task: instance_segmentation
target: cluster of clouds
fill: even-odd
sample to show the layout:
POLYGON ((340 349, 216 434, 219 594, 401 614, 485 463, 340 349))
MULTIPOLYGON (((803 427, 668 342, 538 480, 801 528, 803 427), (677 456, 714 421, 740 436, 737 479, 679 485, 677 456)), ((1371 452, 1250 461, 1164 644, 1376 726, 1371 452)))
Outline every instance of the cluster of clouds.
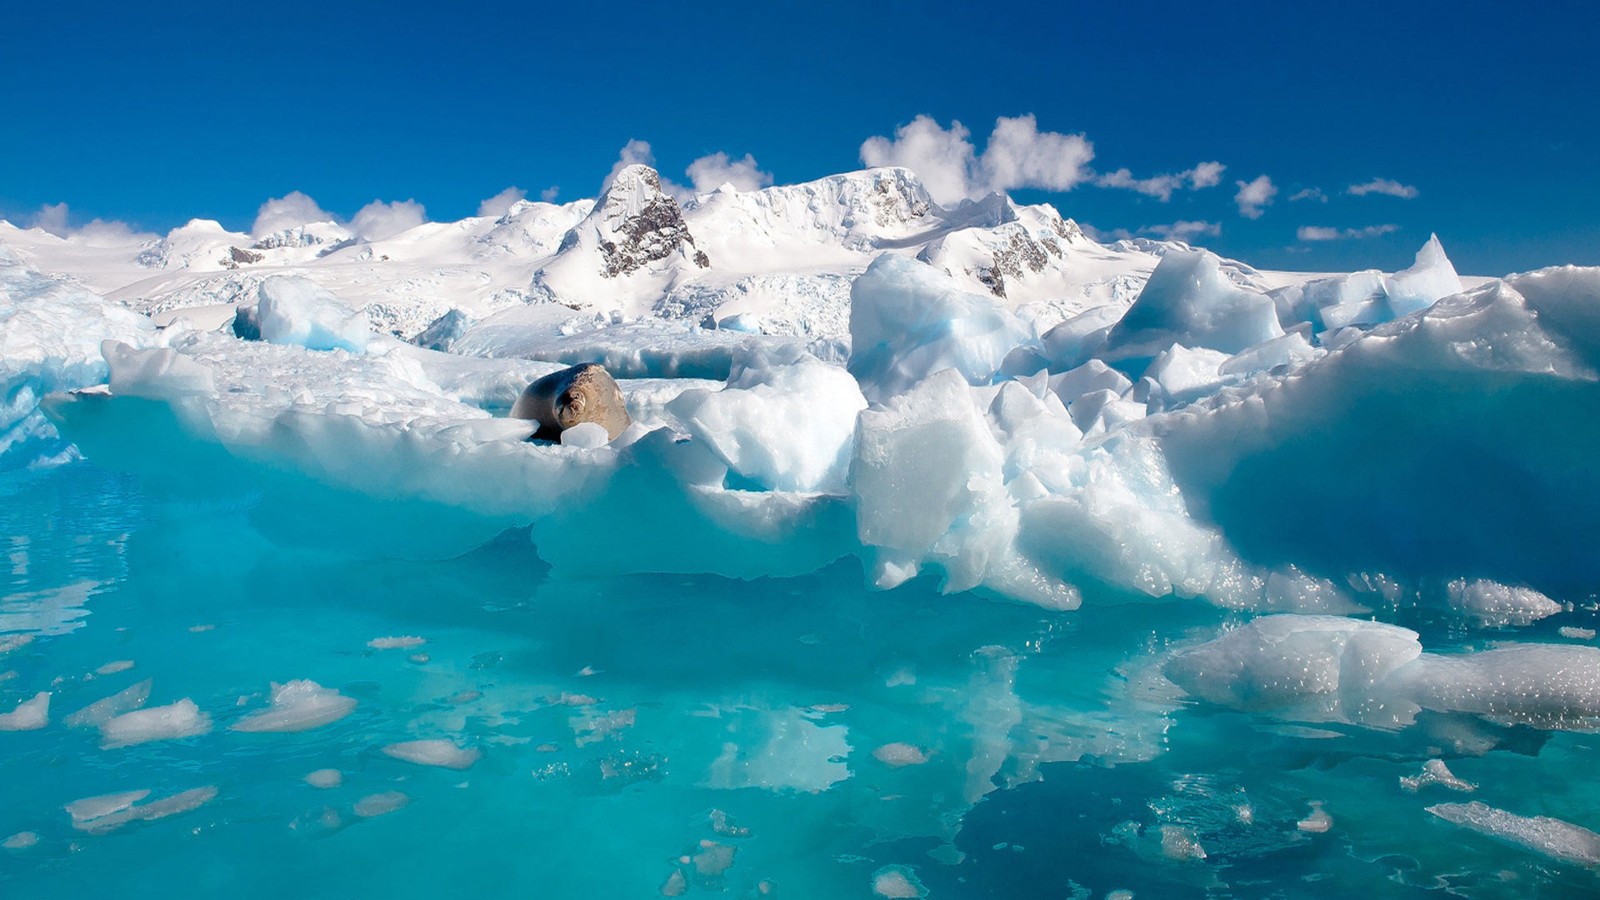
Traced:
MULTIPOLYGON (((696 194, 714 191, 726 184, 740 191, 757 190, 774 184, 774 175, 761 169, 753 156, 747 152, 741 159, 733 159, 725 152, 721 151, 694 159, 685 170, 690 186, 685 186, 664 176, 660 177, 663 191, 681 202, 690 199, 696 194)), ((601 186, 602 193, 626 166, 640 164, 655 167, 656 161, 650 142, 631 138, 624 146, 601 186)))
MULTIPOLYGON (((356 238, 370 241, 383 240, 428 222, 424 206, 414 200, 387 202, 375 200, 359 209, 345 225, 356 238)), ((293 191, 283 197, 270 199, 261 205, 250 231, 252 236, 259 237, 289 229, 325 222, 340 223, 339 217, 325 210, 311 197, 300 191, 293 191)))
MULTIPOLYGON (((980 150, 967 126, 953 120, 948 127, 923 114, 888 135, 871 136, 859 146, 860 160, 869 167, 898 166, 915 171, 935 201, 946 207, 990 194, 1029 189, 1065 192, 1086 185, 1112 190, 1125 190, 1168 204, 1178 193, 1201 191, 1222 185, 1227 166, 1217 160, 1203 161, 1180 171, 1141 176, 1124 167, 1102 172, 1094 169, 1095 148, 1086 135, 1041 130, 1034 114, 997 118, 980 150)), ((662 190, 681 201, 728 185, 743 192, 771 186, 775 178, 748 153, 736 158, 722 151, 695 158, 684 171, 687 185, 662 176, 662 190)), ((428 221, 425 208, 414 200, 387 202, 376 200, 359 209, 344 225, 358 238, 371 241, 391 237, 428 221)), ((250 230, 257 237, 314 223, 342 221, 299 190, 263 203, 250 230)), ((88 241, 116 242, 152 238, 121 222, 98 220, 73 228, 66 203, 42 206, 32 217, 32 225, 56 235, 88 241)), ((1150 237, 1187 242, 1221 235, 1221 222, 1180 219, 1172 223, 1109 232, 1107 237, 1150 237)), ((1247 180, 1236 180, 1233 201, 1240 216, 1252 220, 1262 219, 1281 191, 1267 173, 1247 180)), ((1302 226, 1295 235, 1303 243, 1378 237, 1399 230, 1395 224, 1354 227, 1302 226)), ((1382 177, 1348 185, 1342 193, 1351 197, 1381 196, 1411 200, 1420 195, 1417 187, 1382 177)), ((657 165, 650 143, 633 138, 624 145, 601 186, 602 191, 630 164, 657 165)), ((527 191, 513 185, 480 202, 478 216, 502 216, 528 197, 527 191)), ((1329 203, 1329 194, 1311 185, 1288 196, 1289 202, 1329 203)), ((560 189, 553 185, 538 194, 543 202, 556 202, 560 189)))
POLYGON ((156 235, 143 233, 123 221, 95 218, 87 223, 77 226, 71 224, 71 214, 67 203, 61 202, 54 204, 43 204, 29 219, 30 226, 62 238, 72 238, 83 244, 91 246, 124 244, 156 239, 156 235))

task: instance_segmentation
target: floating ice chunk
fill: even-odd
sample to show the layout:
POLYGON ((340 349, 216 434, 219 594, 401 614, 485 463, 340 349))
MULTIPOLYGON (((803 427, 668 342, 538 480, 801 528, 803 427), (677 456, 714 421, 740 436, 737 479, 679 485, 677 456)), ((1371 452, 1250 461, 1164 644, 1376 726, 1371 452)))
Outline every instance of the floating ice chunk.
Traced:
POLYGON ((109 748, 123 747, 158 740, 179 739, 201 735, 210 731, 211 718, 199 709, 192 700, 185 698, 169 705, 142 709, 115 716, 101 726, 102 746, 109 748))
POLYGON ((1422 655, 1417 633, 1392 625, 1333 617, 1276 615, 1259 618, 1212 641, 1178 653, 1163 666, 1164 674, 1192 695, 1230 707, 1253 710, 1295 709, 1295 714, 1310 718, 1347 718, 1353 721, 1371 720, 1379 724, 1398 724, 1386 701, 1400 702, 1398 686, 1388 683, 1391 675, 1422 655))
POLYGON ((155 329, 147 317, 106 301, 65 277, 47 276, 26 267, 8 251, 0 247, 0 470, 51 460, 71 459, 74 452, 39 411, 40 401, 51 393, 102 384, 108 372, 100 349, 103 340, 111 339, 140 344, 154 340, 155 329))
POLYGON ((1295 368, 1321 356, 1322 352, 1312 346, 1300 332, 1291 332, 1281 337, 1272 339, 1240 352, 1221 364, 1219 370, 1221 376, 1247 376, 1262 372, 1272 371, 1280 367, 1295 368))
POLYGON ((1092 392, 1106 390, 1119 397, 1126 393, 1132 386, 1132 382, 1123 374, 1111 368, 1100 360, 1090 360, 1069 371, 1048 377, 1049 389, 1054 392, 1063 404, 1068 406, 1081 397, 1092 392))
POLYGON ((1092 362, 1090 357, 1104 345, 1109 334, 1125 312, 1120 306, 1106 305, 1092 308, 1067 319, 1045 332, 1041 339, 1043 354, 1050 362, 1050 370, 1056 372, 1073 369, 1092 362))
POLYGON ((688 882, 681 869, 674 869, 660 888, 660 893, 667 897, 678 897, 686 893, 688 889, 688 882))
POLYGON ((6 655, 28 645, 34 640, 34 636, 30 634, 14 634, 10 635, 0 635, 0 656, 6 655))
POLYGON ((911 868, 899 866, 888 866, 875 871, 872 877, 872 890, 875 895, 893 900, 915 900, 927 896, 926 890, 911 868))
POLYGON ((1394 317, 1398 318, 1427 308, 1444 297, 1460 293, 1463 286, 1453 266, 1447 257, 1436 235, 1432 235, 1417 253, 1412 266, 1393 275, 1387 286, 1388 302, 1394 317))
POLYGON ((105 664, 97 668, 94 672, 98 675, 104 676, 119 673, 132 668, 136 665, 133 660, 117 660, 105 664))
POLYGON ((884 253, 852 284, 850 327, 851 340, 850 373, 856 377, 868 401, 881 402, 912 387, 937 371, 954 368, 968 384, 989 384, 1011 350, 1029 341, 1028 327, 989 297, 960 291, 955 282, 931 266, 905 257, 884 253))
POLYGON ((366 312, 351 310, 332 294, 308 279, 296 276, 273 276, 261 282, 258 295, 257 318, 262 340, 272 343, 298 345, 313 350, 341 349, 358 353, 365 351, 371 336, 370 323, 366 312))
POLYGON ((1145 404, 1125 399, 1108 390, 1097 390, 1079 397, 1068 406, 1068 412, 1073 422, 1086 436, 1104 433, 1144 417, 1148 408, 1145 404))
POLYGON ((42 729, 48 724, 48 713, 51 696, 49 692, 39 692, 30 699, 22 702, 11 712, 0 715, 0 731, 28 731, 42 729))
POLYGON ((415 764, 459 770, 468 769, 478 761, 482 752, 476 748, 461 748, 452 741, 445 739, 432 739, 396 743, 383 747, 382 752, 390 757, 415 764))
POLYGON ((304 780, 308 785, 320 789, 330 789, 338 787, 342 784, 343 780, 342 772, 338 769, 326 768, 313 771, 305 776, 304 780))
POLYGON ((1421 772, 1415 776, 1401 776, 1399 780, 1401 787, 1410 792, 1414 793, 1427 786, 1436 784, 1454 791, 1469 792, 1476 790, 1477 785, 1460 779, 1450 770, 1442 759, 1430 759, 1424 762, 1421 772))
POLYGON ((152 821, 194 810, 215 798, 218 792, 214 785, 189 790, 147 803, 136 804, 151 792, 145 790, 87 798, 67 805, 66 809, 72 820, 72 828, 92 834, 107 833, 135 821, 152 821))
POLYGON ((610 438, 605 426, 595 422, 583 422, 562 431, 559 437, 559 442, 562 446, 573 447, 579 449, 596 449, 604 446, 609 442, 610 438))
POLYGON ((1158 354, 1147 369, 1144 375, 1155 380, 1170 399, 1191 399, 1211 391, 1222 382, 1221 367, 1231 358, 1224 352, 1202 348, 1190 349, 1180 344, 1174 344, 1158 354))
POLYGON ((1167 858, 1178 861, 1203 860, 1207 858, 1207 854, 1192 829, 1181 825, 1173 824, 1162 824, 1160 828, 1160 843, 1162 855, 1167 858))
POLYGON ((1586 828, 1551 817, 1525 817, 1475 801, 1465 803, 1447 803, 1429 807, 1427 811, 1435 816, 1515 847, 1525 849, 1558 861, 1590 867, 1600 866, 1600 835, 1586 828))
POLYGON ((1563 637, 1579 640, 1593 640, 1597 633, 1595 629, 1591 629, 1573 626, 1562 626, 1558 629, 1558 633, 1563 637))
POLYGON ((370 648, 379 650, 400 649, 409 649, 425 644, 426 640, 419 636, 390 636, 371 639, 366 645, 370 648))
POLYGON ((336 689, 325 688, 312 681, 301 679, 271 686, 270 708, 253 713, 233 725, 231 730, 243 732, 301 732, 329 724, 350 714, 356 706, 356 699, 339 694, 336 689))
POLYGON ((1305 833, 1320 834, 1328 832, 1333 824, 1333 818, 1324 810, 1322 801, 1310 801, 1310 814, 1297 822, 1298 830, 1305 833))
POLYGON ((1524 587, 1513 587, 1482 579, 1473 580, 1457 579, 1448 583, 1446 590, 1450 605, 1487 626, 1524 626, 1562 611, 1561 605, 1540 592, 1524 587))
POLYGON ((1102 358, 1121 359, 1152 357, 1174 343, 1235 354, 1259 343, 1284 335, 1272 300, 1264 294, 1234 284, 1221 269, 1218 257, 1206 251, 1176 251, 1165 254, 1132 306, 1111 331, 1102 358))
POLYGON ((850 373, 805 354, 779 354, 753 350, 740 355, 726 387, 719 391, 689 389, 667 405, 668 412, 696 439, 704 442, 729 469, 767 490, 843 492, 858 414, 868 403, 850 373))
POLYGON ((779 711, 751 712, 738 728, 739 742, 726 742, 719 757, 711 764, 707 786, 716 789, 733 790, 757 787, 779 792, 791 791, 820 793, 849 778, 851 774, 846 760, 851 750, 845 725, 820 726, 806 717, 804 710, 791 708, 779 711))
POLYGON ((873 751, 872 756, 883 764, 893 768, 925 764, 928 760, 928 754, 923 749, 908 743, 895 742, 880 746, 873 751))
POLYGON ((11 835, 0 841, 0 848, 15 851, 28 849, 37 845, 40 841, 39 835, 31 831, 23 831, 11 835))
POLYGON ((153 679, 146 679, 123 690, 90 704, 67 717, 64 723, 70 727, 100 727, 116 717, 143 707, 147 701, 153 685, 153 679))
POLYGON ((410 803, 412 799, 407 795, 398 791, 386 791, 365 796, 356 801, 353 807, 355 815, 362 818, 373 818, 397 811, 410 803))
POLYGON ((1421 706, 1434 710, 1475 713, 1496 721, 1555 727, 1593 728, 1600 720, 1600 648, 1568 644, 1519 644, 1458 656, 1426 655, 1405 673, 1409 692, 1421 706))
POLYGON ((708 840, 701 840, 699 846, 699 851, 693 855, 692 859, 697 875, 703 878, 720 878, 733 864, 737 849, 735 846, 708 840))
POLYGON ((71 819, 74 827, 127 809, 137 802, 150 794, 149 789, 86 797, 69 803, 63 807, 71 819))
POLYGON ((214 372, 208 365, 168 348, 136 348, 123 343, 108 340, 101 346, 109 371, 109 388, 114 395, 169 401, 191 396, 203 396, 215 394, 214 372))

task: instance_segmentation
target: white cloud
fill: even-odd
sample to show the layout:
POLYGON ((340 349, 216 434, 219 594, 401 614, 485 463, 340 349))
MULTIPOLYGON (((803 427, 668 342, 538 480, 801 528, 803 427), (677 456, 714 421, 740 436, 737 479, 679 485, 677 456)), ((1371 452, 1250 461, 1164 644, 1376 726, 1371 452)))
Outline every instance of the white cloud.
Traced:
POLYGON ((771 185, 775 179, 770 173, 760 170, 753 156, 747 153, 741 160, 731 160, 726 152, 719 152, 693 160, 686 171, 694 190, 699 193, 711 192, 725 183, 730 184, 738 191, 756 190, 771 185))
POLYGON ((975 193, 973 182, 978 168, 974 146, 968 139, 970 132, 957 120, 948 131, 930 117, 921 114, 910 123, 899 128, 893 139, 877 135, 867 139, 860 148, 860 158, 868 167, 901 166, 914 170, 935 200, 942 203, 954 203, 975 193))
POLYGON ((356 237, 369 241, 383 240, 420 225, 426 221, 424 206, 412 200, 387 203, 375 200, 360 209, 350 221, 350 228, 356 237))
POLYGON ((30 227, 37 228, 61 238, 71 238, 82 244, 93 246, 109 246, 156 239, 156 235, 140 232, 125 222, 96 218, 76 229, 69 224, 70 211, 67 203, 61 202, 56 204, 45 204, 32 216, 30 227))
POLYGON ((1351 185, 1347 188, 1347 193, 1357 196, 1364 196, 1370 194, 1380 194, 1405 199, 1412 199, 1418 196, 1419 192, 1416 187, 1402 184, 1394 179, 1376 178, 1366 183, 1351 185))
POLYGON ((1101 232, 1087 225, 1083 226, 1096 240, 1104 241, 1140 237, 1151 237, 1161 240, 1180 241, 1191 244, 1196 238, 1221 236, 1222 227, 1220 223, 1201 221, 1181 220, 1173 223, 1144 226, 1135 231, 1120 228, 1109 232, 1101 232))
POLYGON ((1278 191, 1268 175, 1261 175, 1249 182, 1237 181, 1239 189, 1234 198, 1241 215, 1251 219, 1261 218, 1265 207, 1271 204, 1278 191))
POLYGON ((1383 224, 1356 228, 1342 229, 1318 226, 1301 226, 1297 231, 1297 239, 1302 242, 1321 242, 1351 239, 1360 239, 1377 237, 1398 231, 1398 226, 1393 224, 1383 224))
POLYGON ((1149 226, 1142 230, 1163 239, 1192 243, 1195 238, 1221 236, 1221 223, 1181 220, 1168 225, 1149 226))
POLYGON ((309 196, 299 191, 292 191, 283 197, 270 199, 261 205, 251 230, 253 236, 259 237, 287 229, 318 222, 335 221, 336 217, 325 211, 309 196))
POLYGON ((1289 202, 1308 201, 1315 201, 1325 203, 1328 201, 1328 197, 1320 188, 1314 187, 1309 187, 1302 190, 1289 197, 1289 202))
POLYGON ((650 144, 646 141, 635 139, 630 139, 619 152, 619 157, 602 183, 602 192, 610 186, 620 172, 629 165, 640 164, 655 167, 655 158, 650 144))
POLYGON ((1220 185, 1222 173, 1227 167, 1218 161, 1209 161, 1200 163, 1185 173, 1193 189, 1202 189, 1220 185))
MULTIPOLYGON (((619 157, 602 183, 601 193, 608 189, 619 173, 628 166, 637 164, 655 167, 655 158, 650 144, 646 141, 631 138, 619 152, 619 157)), ((693 191, 664 177, 659 177, 662 191, 681 203, 693 197, 693 191)))
POLYGON ((1013 118, 999 117, 979 163, 987 176, 988 190, 1004 192, 1018 188, 1040 188, 1065 192, 1088 177, 1087 165, 1093 158, 1092 144, 1083 136, 1039 131, 1033 114, 1013 118))
POLYGON ((543 202, 550 203, 555 202, 559 194, 559 186, 550 186, 541 192, 540 198, 543 202))
POLYGON ((1136 179, 1128 168, 1124 168, 1095 177, 1096 186, 1130 190, 1168 202, 1175 191, 1187 188, 1193 190, 1211 187, 1220 183, 1222 173, 1227 166, 1215 161, 1201 163, 1190 169, 1179 173, 1159 175, 1143 179, 1136 179))
POLYGON ((64 201, 53 205, 49 204, 42 205, 32 220, 32 227, 40 229, 55 236, 64 237, 68 236, 68 206, 64 201))
POLYGON ((1060 191, 1068 190, 1090 177, 1088 166, 1093 157, 1093 145, 1082 135, 1039 131, 1034 115, 998 118, 981 156, 970 139, 970 132, 957 120, 947 130, 926 114, 897 129, 893 138, 874 136, 863 142, 859 154, 865 166, 902 166, 915 171, 934 200, 942 204, 953 204, 965 198, 980 197, 992 191, 1005 192, 1020 188, 1037 188, 1060 191))
POLYGON ((514 204, 526 198, 526 192, 515 186, 511 186, 493 196, 482 201, 478 209, 478 216, 483 217, 491 216, 496 217, 505 215, 514 204))

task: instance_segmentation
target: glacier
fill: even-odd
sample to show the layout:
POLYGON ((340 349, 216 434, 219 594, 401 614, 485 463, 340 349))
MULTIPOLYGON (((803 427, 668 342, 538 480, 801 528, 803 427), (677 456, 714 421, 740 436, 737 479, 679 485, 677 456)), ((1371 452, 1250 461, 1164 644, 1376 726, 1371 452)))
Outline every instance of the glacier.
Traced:
POLYGON ((0 523, 0 784, 0 883, 20 897, 90 889, 116 873, 129 896, 159 896, 176 883, 259 896, 502 893, 508 884, 551 896, 1216 896, 1368 891, 1378 896, 1580 894, 1595 890, 1593 735, 1600 726, 1595 409, 1600 402, 1600 269, 1558 267, 1495 278, 1461 277, 1435 237, 1400 272, 1266 272, 1179 242, 1097 242, 1054 209, 993 196, 942 208, 908 169, 872 169, 797 185, 673 198, 648 166, 622 167, 600 197, 367 236, 331 221, 250 236, 197 220, 161 238, 90 245, 0 223, 0 523), (580 427, 549 443, 507 412, 530 381, 590 360, 615 374, 634 423, 615 438, 580 427))

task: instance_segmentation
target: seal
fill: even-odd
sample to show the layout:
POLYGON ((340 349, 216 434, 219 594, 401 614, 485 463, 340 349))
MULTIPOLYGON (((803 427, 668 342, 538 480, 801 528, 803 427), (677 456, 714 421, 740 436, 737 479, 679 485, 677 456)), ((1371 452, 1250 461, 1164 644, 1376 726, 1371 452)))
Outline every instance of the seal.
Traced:
POLYGON ((632 423, 618 384, 601 365, 585 363, 552 373, 535 381, 525 389, 511 409, 510 417, 532 420, 539 424, 533 439, 558 441, 562 432, 580 423, 593 422, 605 428, 609 440, 613 440, 632 423))

